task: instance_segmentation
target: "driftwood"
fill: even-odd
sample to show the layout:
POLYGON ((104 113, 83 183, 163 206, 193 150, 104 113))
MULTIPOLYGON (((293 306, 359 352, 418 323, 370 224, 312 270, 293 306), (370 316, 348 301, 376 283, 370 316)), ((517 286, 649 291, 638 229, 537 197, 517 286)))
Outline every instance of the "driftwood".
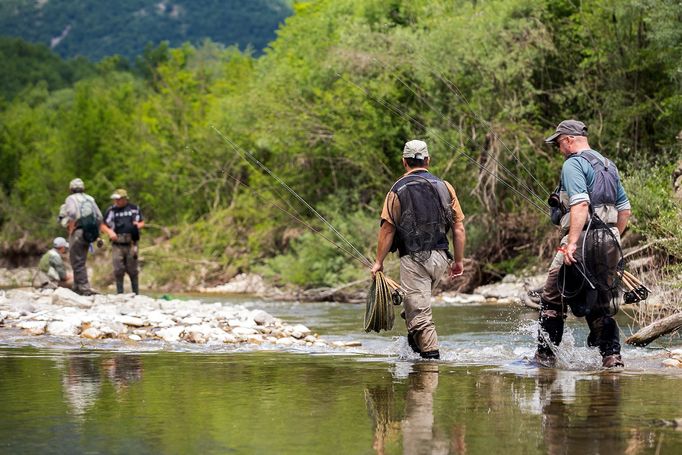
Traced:
POLYGON ((675 331, 682 327, 682 311, 661 319, 641 329, 633 335, 629 337, 625 340, 626 343, 637 346, 645 346, 661 336, 675 331))

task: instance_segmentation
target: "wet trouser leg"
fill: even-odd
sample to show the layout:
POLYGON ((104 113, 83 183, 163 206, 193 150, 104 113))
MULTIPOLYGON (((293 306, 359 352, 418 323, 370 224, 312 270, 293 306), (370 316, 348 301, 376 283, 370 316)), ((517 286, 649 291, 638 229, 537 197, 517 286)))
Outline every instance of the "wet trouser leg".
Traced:
POLYGON ((117 293, 120 294, 124 292, 124 280, 126 269, 126 251, 128 248, 126 245, 114 244, 112 248, 112 258, 114 274, 116 285, 117 293))
POLYGON ((447 255, 442 251, 432 251, 428 259, 422 262, 415 261, 409 254, 400 258, 401 266, 400 272, 401 286, 406 292, 404 302, 406 326, 420 352, 424 354, 438 350, 438 340, 434 322, 432 318, 431 299, 432 290, 440 281, 448 266, 447 255))
POLYGON ((130 245, 126 254, 126 271, 130 278, 132 291, 135 295, 139 294, 138 267, 138 262, 137 245, 134 243, 130 245))
POLYGON ((89 243, 83 237, 83 233, 82 229, 76 229, 71 235, 69 241, 70 246, 69 251, 69 258, 73 271, 74 280, 73 287, 74 291, 79 292, 89 291, 90 287, 87 274, 86 263, 89 245, 89 243))
POLYGON ((538 344, 537 349, 539 353, 546 355, 554 355, 550 345, 558 346, 561 342, 564 328, 565 310, 561 300, 562 299, 557 287, 557 282, 560 266, 556 266, 556 259, 550 268, 541 296, 541 308, 539 316, 539 321, 538 344))
POLYGON ((586 318, 590 331, 588 338, 588 346, 598 347, 602 356, 607 356, 615 354, 620 354, 619 329, 616 321, 611 315, 595 314, 597 315, 587 314, 586 318))

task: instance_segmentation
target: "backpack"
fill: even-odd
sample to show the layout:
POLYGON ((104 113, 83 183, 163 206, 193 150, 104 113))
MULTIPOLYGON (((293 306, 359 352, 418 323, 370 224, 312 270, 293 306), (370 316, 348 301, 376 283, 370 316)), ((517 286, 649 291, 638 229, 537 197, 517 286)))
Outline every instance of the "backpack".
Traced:
POLYGON ((76 222, 76 227, 82 229, 83 233, 83 237, 87 242, 92 243, 99 237, 100 231, 100 223, 96 215, 96 211, 94 205, 94 201, 86 197, 84 197, 79 206, 80 217, 76 222))

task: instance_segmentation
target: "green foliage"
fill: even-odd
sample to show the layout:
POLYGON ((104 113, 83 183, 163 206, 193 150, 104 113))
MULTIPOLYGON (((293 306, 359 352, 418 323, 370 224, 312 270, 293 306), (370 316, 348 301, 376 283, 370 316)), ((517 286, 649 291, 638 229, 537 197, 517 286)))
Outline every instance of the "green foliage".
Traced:
POLYGON ((276 27, 291 13, 290 0, 250 0, 245 2, 237 0, 176 0, 161 2, 154 0, 120 0, 114 3, 91 0, 74 1, 64 0, 35 1, 31 0, 11 0, 0 2, 0 34, 23 37, 28 41, 49 45, 63 57, 84 56, 96 60, 115 54, 133 58, 141 53, 149 42, 154 46, 166 41, 175 48, 186 42, 197 44, 207 38, 230 45, 238 45, 242 50, 251 47, 260 52, 274 38, 276 27))
POLYGON ((673 197, 670 182, 674 166, 672 165, 635 169, 624 182, 630 197, 634 219, 632 227, 635 231, 643 235, 655 248, 663 251, 669 256, 678 261, 682 260, 682 244, 680 240, 682 236, 682 204, 673 197))

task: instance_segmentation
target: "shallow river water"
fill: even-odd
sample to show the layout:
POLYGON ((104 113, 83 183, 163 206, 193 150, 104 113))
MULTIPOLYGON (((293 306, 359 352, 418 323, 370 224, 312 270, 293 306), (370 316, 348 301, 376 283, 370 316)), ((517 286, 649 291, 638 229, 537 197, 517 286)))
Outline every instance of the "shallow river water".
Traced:
POLYGON ((355 305, 270 303, 255 301, 239 301, 249 307, 260 308, 287 321, 303 323, 328 340, 361 341, 362 346, 341 349, 295 349, 270 351, 254 346, 226 347, 155 342, 87 341, 25 336, 17 332, 0 331, 0 453, 193 453, 338 454, 389 453, 526 454, 539 453, 614 454, 682 454, 682 432, 673 423, 682 417, 682 373, 660 366, 665 353, 663 344, 647 349, 624 348, 625 370, 601 371, 599 354, 583 346, 587 328, 582 320, 569 319, 559 369, 536 368, 527 361, 534 351, 535 313, 519 308, 495 306, 436 306, 434 312, 441 342, 442 361, 420 361, 409 352, 399 317, 392 332, 379 335, 362 332, 363 307, 355 305))

